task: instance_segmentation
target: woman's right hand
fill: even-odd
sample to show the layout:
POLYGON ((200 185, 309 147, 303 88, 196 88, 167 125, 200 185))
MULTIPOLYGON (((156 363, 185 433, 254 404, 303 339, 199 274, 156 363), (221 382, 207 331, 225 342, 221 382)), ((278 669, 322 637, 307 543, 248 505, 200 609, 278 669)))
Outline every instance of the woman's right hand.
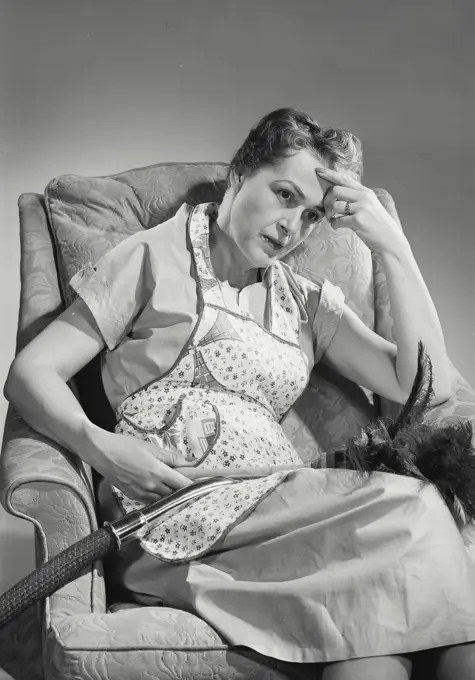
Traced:
POLYGON ((176 453, 162 448, 155 444, 130 436, 93 428, 93 433, 86 444, 88 455, 83 457, 106 479, 124 493, 128 498, 147 503, 153 502, 177 489, 190 485, 191 480, 172 468, 170 464, 183 465, 185 461, 177 458, 176 453))

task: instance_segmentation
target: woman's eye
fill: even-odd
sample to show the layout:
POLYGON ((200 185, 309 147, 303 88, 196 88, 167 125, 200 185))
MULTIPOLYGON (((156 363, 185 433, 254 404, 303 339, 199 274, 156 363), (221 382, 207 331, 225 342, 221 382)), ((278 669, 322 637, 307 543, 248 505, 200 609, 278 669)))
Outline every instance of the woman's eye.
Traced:
POLYGON ((287 202, 292 200, 293 198, 293 193, 290 191, 286 189, 281 189, 279 192, 281 197, 287 202))
POLYGON ((310 222, 316 222, 322 218, 324 214, 314 210, 308 211, 307 218, 310 222))

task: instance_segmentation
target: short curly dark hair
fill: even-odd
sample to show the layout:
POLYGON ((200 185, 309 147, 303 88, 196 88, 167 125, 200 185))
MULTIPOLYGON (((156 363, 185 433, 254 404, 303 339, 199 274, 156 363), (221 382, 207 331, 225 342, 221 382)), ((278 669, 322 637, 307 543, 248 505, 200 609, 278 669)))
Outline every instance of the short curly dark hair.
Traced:
POLYGON ((363 158, 361 142, 356 136, 345 130, 329 127, 322 127, 314 120, 304 113, 292 108, 281 108, 266 115, 252 128, 247 137, 230 162, 227 177, 228 187, 232 175, 240 176, 253 174, 263 167, 277 164, 281 159, 295 151, 306 149, 325 160, 330 168, 350 172, 356 179, 361 180, 363 169, 363 158))

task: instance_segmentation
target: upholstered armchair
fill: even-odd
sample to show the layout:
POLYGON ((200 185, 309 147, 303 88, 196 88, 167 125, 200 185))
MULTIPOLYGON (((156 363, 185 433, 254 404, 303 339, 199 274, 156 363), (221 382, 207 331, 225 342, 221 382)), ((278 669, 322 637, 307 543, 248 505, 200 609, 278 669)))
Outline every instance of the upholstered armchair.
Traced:
MULTIPOLYGON (((142 607, 120 602, 120 595, 109 586, 102 564, 94 564, 86 573, 48 598, 41 606, 32 608, 0 634, 0 665, 17 680, 77 678, 91 680, 174 680, 243 680, 247 678, 274 680, 295 677, 315 677, 314 668, 276 663, 242 649, 231 648, 208 624, 188 612, 162 607, 142 607)), ((227 166, 217 163, 196 164, 161 164, 108 177, 88 178, 66 175, 49 182, 44 195, 26 193, 19 198, 21 247, 21 293, 17 351, 44 328, 74 298, 67 282, 85 263, 94 261, 125 237, 164 221, 184 202, 220 201, 227 166)), ((11 408, 7 417, 1 461, 2 503, 8 512, 34 523, 38 565, 97 528, 93 474, 72 454, 32 430, 11 408)), ((283 424, 304 461, 319 455, 322 466, 332 466, 331 452, 346 442, 375 415, 394 416, 396 406, 377 398, 319 365, 313 372, 309 386, 283 424)), ((349 231, 334 232, 325 222, 304 246, 299 247, 288 261, 299 273, 317 282, 326 277, 342 288, 348 303, 369 326, 390 339, 392 323, 384 274, 376 257, 349 231)), ((106 428, 113 428, 114 418, 103 393, 97 357, 70 384, 91 419, 106 428)), ((452 365, 453 390, 451 399, 431 412, 433 419, 455 416, 475 420, 475 393, 452 365)), ((386 208, 398 217, 391 197, 383 190, 377 192, 386 208)))

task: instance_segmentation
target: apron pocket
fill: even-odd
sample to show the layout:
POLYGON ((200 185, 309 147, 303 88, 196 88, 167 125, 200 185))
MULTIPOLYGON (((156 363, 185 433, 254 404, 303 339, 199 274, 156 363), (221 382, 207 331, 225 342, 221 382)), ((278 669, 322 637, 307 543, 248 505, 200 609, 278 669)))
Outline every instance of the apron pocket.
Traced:
POLYGON ((196 466, 203 462, 217 442, 220 434, 220 415, 216 406, 206 400, 196 399, 196 395, 184 395, 174 404, 158 404, 146 412, 134 413, 123 412, 116 426, 116 432, 128 433, 157 444, 162 447, 172 451, 176 451, 192 466, 196 466))

